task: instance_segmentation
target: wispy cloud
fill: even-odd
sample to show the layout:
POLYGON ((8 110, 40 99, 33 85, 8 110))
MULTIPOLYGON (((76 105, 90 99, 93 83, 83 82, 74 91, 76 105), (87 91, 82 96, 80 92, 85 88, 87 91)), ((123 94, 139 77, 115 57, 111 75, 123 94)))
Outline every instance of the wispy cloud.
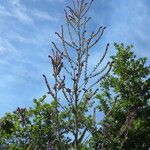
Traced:
POLYGON ((32 24, 34 22, 32 18, 31 18, 27 12, 26 8, 22 5, 18 2, 20 1, 10 1, 11 7, 10 9, 9 7, 9 9, 4 6, 0 6, 0 16, 3 17, 3 16, 14 18, 18 20, 23 23, 30 24, 32 24))
POLYGON ((24 23, 30 24, 34 22, 33 20, 26 12, 19 8, 16 9, 15 8, 13 13, 15 14, 13 16, 20 21, 24 23))
POLYGON ((2 39, 0 36, 0 54, 3 54, 7 52, 17 52, 16 48, 14 47, 8 39, 2 39))
POLYGON ((7 0, 9 1, 14 5, 20 5, 20 0, 7 0))
POLYGON ((57 21, 59 20, 55 17, 51 16, 46 12, 38 10, 34 9, 36 10, 32 10, 31 13, 33 16, 38 18, 39 19, 44 20, 57 21))
POLYGON ((0 6, 0 16, 12 16, 12 14, 6 10, 4 6, 0 6))
MULTIPOLYGON (((58 21, 58 18, 55 16, 53 16, 48 13, 47 12, 36 9, 30 9, 26 7, 24 7, 26 6, 22 4, 21 5, 20 0, 8 0, 9 4, 10 2, 11 8, 7 9, 5 6, 0 6, 0 16, 3 17, 9 17, 14 18, 21 22, 21 23, 30 24, 28 25, 34 24, 35 19, 38 20, 36 19, 53 21, 58 21)), ((60 1, 62 0, 58 0, 60 1)))
POLYGON ((24 4, 20 3, 20 0, 8 0, 8 4, 12 7, 8 7, 7 5, 1 5, 0 8, 0 22, 1 22, 0 26, 1 30, 3 28, 7 28, 4 26, 10 26, 10 23, 8 23, 8 20, 9 18, 9 22, 13 22, 15 18, 15 20, 20 21, 14 23, 15 29, 14 27, 8 31, 7 30, 5 31, 0 30, 0 39, 1 37, 0 46, 0 53, 4 52, 5 51, 16 51, 15 47, 11 44, 11 42, 15 42, 17 44, 21 43, 22 44, 34 44, 39 45, 41 42, 41 44, 47 41, 47 44, 50 40, 48 39, 54 39, 53 35, 54 31, 53 28, 50 28, 46 25, 43 29, 39 29, 38 25, 39 24, 35 25, 35 20, 37 24, 38 23, 42 21, 44 24, 44 21, 57 21, 59 20, 55 17, 52 17, 51 15, 46 12, 42 10, 27 8, 24 4), (22 28, 22 24, 18 23, 20 22, 24 24, 24 25, 28 25, 28 28, 22 28), (18 27, 23 29, 20 29, 23 31, 19 32, 17 31, 20 31, 16 28, 18 27), (32 31, 32 32, 29 33, 28 29, 32 31), (31 25, 33 29, 33 30, 30 29, 31 25), (10 19, 11 17, 11 21, 10 19), (38 40, 38 44, 37 42, 38 40))
POLYGON ((34 2, 39 1, 52 2, 64 2, 66 0, 31 0, 34 2))

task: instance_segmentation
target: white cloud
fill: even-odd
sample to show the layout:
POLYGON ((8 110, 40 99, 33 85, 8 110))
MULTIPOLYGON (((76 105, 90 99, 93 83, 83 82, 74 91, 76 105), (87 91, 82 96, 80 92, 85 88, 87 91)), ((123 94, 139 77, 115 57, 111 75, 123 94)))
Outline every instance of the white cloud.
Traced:
POLYGON ((24 23, 29 23, 29 24, 34 22, 32 18, 24 11, 22 9, 18 8, 19 9, 14 9, 14 17, 16 18, 20 21, 24 23))
POLYGON ((59 20, 55 17, 51 16, 47 13, 39 10, 35 10, 31 11, 32 15, 35 15, 33 16, 40 18, 38 19, 48 20, 55 21, 59 20))
POLYGON ((64 2, 64 0, 31 0, 34 2, 41 1, 54 2, 64 2))
POLYGON ((52 16, 46 12, 35 9, 33 10, 27 9, 24 5, 20 3, 20 0, 8 0, 8 1, 11 5, 12 8, 10 9, 5 8, 7 7, 1 6, 0 7, 0 16, 5 17, 10 17, 14 18, 18 20, 22 23, 29 24, 34 24, 34 20, 36 16, 37 19, 45 20, 56 21, 59 19, 57 18, 52 16))
POLYGON ((7 11, 5 7, 4 6, 0 6, 0 16, 3 16, 12 17, 13 14, 11 12, 7 11))
POLYGON ((18 43, 31 44, 31 43, 34 44, 35 43, 36 45, 37 41, 35 38, 31 37, 27 37, 16 32, 9 32, 9 34, 7 34, 7 36, 10 41, 13 41, 18 43))
POLYGON ((5 39, 5 40, 0 37, 0 54, 2 54, 6 52, 17 52, 16 48, 12 45, 8 39, 5 39))
POLYGON ((45 1, 53 2, 57 1, 62 2, 65 0, 47 0, 45 1))
POLYGON ((20 0, 10 0, 10 2, 14 5, 20 5, 20 0))
POLYGON ((13 1, 9 1, 12 7, 10 8, 12 9, 7 9, 6 7, 2 6, 0 6, 0 16, 3 16, 1 17, 5 16, 14 18, 18 20, 23 23, 29 24, 34 23, 33 19, 31 18, 27 12, 27 9, 21 4, 20 4, 19 0, 11 0, 13 1))

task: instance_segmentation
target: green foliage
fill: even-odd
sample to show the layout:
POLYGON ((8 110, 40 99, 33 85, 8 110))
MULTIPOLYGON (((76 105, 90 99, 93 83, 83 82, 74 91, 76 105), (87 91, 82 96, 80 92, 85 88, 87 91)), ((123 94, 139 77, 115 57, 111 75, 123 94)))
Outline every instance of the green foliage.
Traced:
POLYGON ((99 111, 104 112, 104 119, 102 120, 100 129, 96 131, 101 135, 94 135, 93 139, 94 137, 101 148, 121 150, 126 149, 124 150, 131 149, 135 150, 139 149, 141 150, 150 147, 150 125, 149 127, 150 121, 150 107, 149 103, 150 95, 150 77, 149 79, 150 71, 150 66, 146 66, 146 58, 141 58, 137 59, 133 52, 131 50, 133 46, 128 46, 126 47, 122 44, 114 44, 117 50, 117 54, 112 57, 114 63, 113 64, 112 72, 101 82, 102 93, 97 96, 101 104, 98 107, 99 111))
MULTIPOLYGON (((33 100, 34 103, 34 107, 28 109, 24 108, 17 108, 17 110, 12 113, 8 113, 3 117, 0 120, 0 145, 1 145, 0 149, 17 150, 36 149, 43 150, 50 148, 54 148, 57 149, 58 142, 57 140, 55 128, 56 126, 56 121, 57 121, 55 109, 56 105, 56 101, 55 100, 50 103, 50 104, 45 102, 46 96, 41 97, 43 98, 33 100), (55 147, 56 144, 56 148, 55 147)), ((74 118, 73 113, 71 108, 67 107, 66 107, 64 111, 59 112, 60 130, 62 134, 61 135, 61 139, 63 147, 64 150, 72 147, 74 140, 73 142, 70 136, 71 131, 74 129, 74 118)), ((79 121, 80 122, 79 127, 82 130, 85 126, 87 132, 88 128, 88 127, 92 126, 92 122, 93 122, 92 116, 90 116, 86 118, 83 113, 87 107, 86 108, 84 104, 80 104, 81 108, 79 112, 78 113, 80 114, 79 121)), ((81 149, 85 149, 84 145, 80 145, 81 149)), ((79 140, 82 140, 82 135, 81 135, 79 140)))
POLYGON ((34 99, 34 107, 29 109, 17 108, 17 110, 12 113, 7 113, 4 117, 0 119, 1 126, 0 127, 0 141, 1 149, 14 149, 18 150, 25 149, 30 145, 32 145, 31 148, 32 149, 36 147, 39 149, 46 149, 46 146, 51 142, 55 140, 55 135, 52 129, 53 127, 52 119, 53 113, 53 106, 50 104, 44 102, 46 96, 44 96, 38 100, 34 99))

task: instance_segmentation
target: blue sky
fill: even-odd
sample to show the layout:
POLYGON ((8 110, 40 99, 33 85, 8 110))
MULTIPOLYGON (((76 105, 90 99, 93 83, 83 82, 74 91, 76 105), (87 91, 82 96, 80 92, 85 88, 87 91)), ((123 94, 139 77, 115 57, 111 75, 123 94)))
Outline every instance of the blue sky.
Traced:
MULTIPOLYGON (((51 47, 51 41, 58 41, 57 37, 54 34, 55 31, 60 31, 60 25, 64 24, 64 14, 63 10, 70 0, 0 0, 0 117, 6 112, 11 111, 18 107, 22 107, 31 106, 33 98, 38 98, 47 92, 42 76, 43 73, 49 75, 49 80, 51 80, 51 76, 50 67, 47 55, 49 54, 51 47)), ((112 46, 114 42, 122 42, 126 44, 133 44, 135 53, 140 57, 147 57, 149 65, 150 59, 150 1, 148 0, 95 0, 95 1, 88 15, 93 17, 92 24, 88 27, 92 30, 99 26, 103 25, 107 27, 105 34, 101 43, 96 46, 96 50, 92 57, 94 62, 98 57, 99 49, 104 48, 105 44, 109 42, 111 46, 109 51, 109 55, 116 53, 113 46, 112 46)))

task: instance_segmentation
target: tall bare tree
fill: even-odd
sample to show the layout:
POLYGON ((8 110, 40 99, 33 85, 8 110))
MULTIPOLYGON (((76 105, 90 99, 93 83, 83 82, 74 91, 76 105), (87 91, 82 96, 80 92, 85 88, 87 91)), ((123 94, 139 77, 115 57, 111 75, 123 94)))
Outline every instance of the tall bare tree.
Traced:
MULTIPOLYGON (((72 142, 73 147, 78 150, 82 144, 83 140, 88 130, 88 124, 85 120, 88 109, 98 90, 96 86, 108 73, 111 70, 112 62, 106 62, 105 67, 101 65, 107 53, 109 46, 107 43, 106 47, 97 63, 92 69, 88 67, 90 59, 91 59, 90 52, 94 47, 101 39, 105 31, 106 27, 99 27, 96 32, 89 33, 87 27, 88 23, 90 22, 91 18, 86 16, 94 0, 71 0, 72 4, 64 10, 66 21, 67 29, 66 31, 62 25, 60 33, 56 32, 56 36, 60 39, 62 45, 61 49, 55 42, 52 42, 53 47, 51 56, 49 56, 53 69, 54 85, 52 86, 50 85, 46 76, 44 74, 43 76, 48 89, 48 95, 49 93, 56 102, 55 113, 56 117, 55 126, 55 131, 57 135, 58 149, 62 149, 62 142, 61 138, 63 133, 61 131, 61 123, 59 119, 59 115, 60 111, 64 109, 67 113, 67 117, 69 129, 69 133, 73 133, 72 134, 74 138, 72 142), (66 99, 65 106, 63 104, 66 99)), ((94 126, 95 124, 95 108, 94 110, 92 118, 88 118, 94 126)))

